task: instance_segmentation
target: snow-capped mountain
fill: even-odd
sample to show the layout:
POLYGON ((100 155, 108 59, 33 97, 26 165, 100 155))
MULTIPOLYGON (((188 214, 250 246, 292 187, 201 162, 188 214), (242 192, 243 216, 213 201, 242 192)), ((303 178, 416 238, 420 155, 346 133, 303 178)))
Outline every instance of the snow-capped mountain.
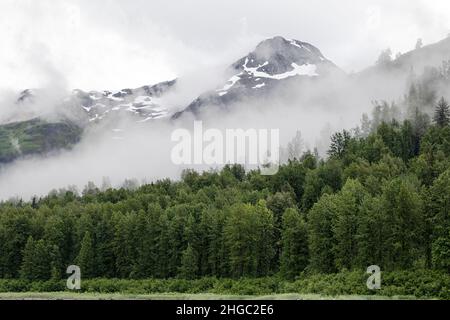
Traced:
POLYGON ((168 110, 160 105, 160 99, 162 95, 175 86, 176 80, 172 80, 151 86, 145 86, 135 89, 123 89, 117 92, 106 91, 100 92, 93 91, 89 92, 85 92, 80 90, 75 90, 73 96, 68 99, 74 100, 79 102, 84 111, 88 114, 90 122, 94 122, 99 121, 108 117, 116 116, 125 113, 136 117, 136 121, 141 122, 145 122, 149 120, 162 118, 168 116, 168 110))
MULTIPOLYGON (((58 103, 59 107, 54 109, 60 111, 64 115, 70 109, 78 113, 79 123, 81 123, 85 120, 94 124, 104 119, 124 116, 128 115, 136 118, 136 122, 145 122, 149 120, 167 117, 169 114, 168 110, 161 105, 160 99, 162 95, 174 88, 177 80, 173 80, 150 86, 145 86, 134 89, 123 89, 117 92, 107 91, 91 91, 87 92, 77 89, 73 90, 71 94, 58 103)), ((42 98, 42 93, 38 90, 34 90, 28 89, 21 92, 17 100, 17 105, 39 102, 42 98)))
POLYGON ((231 65, 227 73, 231 75, 224 85, 200 96, 194 101, 183 111, 175 114, 173 117, 178 118, 185 112, 189 112, 198 113, 202 107, 208 105, 225 106, 239 100, 265 96, 272 93, 278 86, 286 84, 287 81, 293 81, 308 78, 312 79, 327 75, 331 73, 344 73, 340 69, 329 60, 324 57, 320 50, 308 43, 295 40, 288 39, 278 36, 273 38, 265 40, 258 45, 255 50, 231 65))
POLYGON ((95 126, 108 120, 131 116, 135 123, 143 123, 165 119, 169 121, 190 113, 196 116, 211 106, 226 109, 237 102, 248 102, 283 96, 283 92, 288 91, 288 97, 294 91, 308 90, 308 85, 320 83, 322 90, 326 90, 328 97, 332 95, 336 82, 341 82, 358 91, 365 90, 364 95, 387 98, 390 88, 396 94, 402 91, 395 86, 404 86, 405 80, 411 74, 411 70, 449 60, 449 39, 407 53, 385 65, 378 65, 348 77, 345 73, 323 55, 319 49, 308 43, 281 37, 275 37, 261 42, 252 52, 234 62, 224 72, 222 84, 201 94, 190 103, 170 107, 181 111, 174 114, 164 104, 166 94, 170 93, 177 94, 177 84, 182 82, 174 80, 134 89, 124 89, 116 92, 108 91, 89 91, 75 90, 67 97, 61 96, 61 100, 49 102, 57 104, 57 108, 52 108, 42 111, 41 107, 48 104, 44 94, 38 90, 25 90, 17 97, 16 106, 9 118, 0 123, 0 164, 12 161, 25 155, 41 154, 50 151, 69 147, 81 139, 81 134, 86 126, 95 126), (43 112, 58 113, 50 118, 43 112), (62 139, 62 133, 67 133, 62 139))
POLYGON ((0 156, 5 153, 3 162, 9 162, 19 157, 63 148, 66 140, 68 147, 80 139, 80 134, 85 127, 124 117, 134 118, 136 123, 142 123, 163 118, 174 119, 187 112, 199 112, 202 107, 209 105, 226 106, 235 102, 269 96, 281 89, 289 82, 303 80, 314 80, 333 72, 344 73, 330 61, 326 59, 318 49, 310 44, 296 40, 275 37, 261 42, 254 50, 231 65, 224 73, 224 84, 202 94, 191 103, 180 107, 181 112, 172 115, 163 103, 163 96, 176 89, 177 79, 150 86, 145 86, 134 89, 124 89, 116 92, 108 91, 93 91, 73 90, 69 96, 53 102, 58 106, 42 112, 38 107, 43 103, 43 94, 38 90, 24 90, 17 98, 18 111, 22 116, 16 120, 9 120, 4 139, 0 136, 0 141, 4 140, 7 147, 0 149, 0 156), (61 144, 51 144, 52 148, 44 148, 45 140, 55 139, 62 135, 53 129, 55 124, 63 128, 70 126, 81 130, 65 130, 71 135, 61 144), (35 142, 30 150, 17 150, 10 144, 14 141, 21 146, 20 136, 35 142), (48 120, 48 114, 44 113, 58 113, 53 115, 54 120, 48 120), (33 137, 34 131, 44 133, 33 137), (36 127, 40 130, 29 130, 36 127), (11 139, 17 136, 17 140, 11 139))
MULTIPOLYGON (((115 120, 120 120, 126 117, 141 123, 163 118, 168 116, 170 112, 160 105, 161 97, 175 87, 176 79, 151 86, 145 86, 135 89, 124 89, 117 92, 105 91, 101 92, 93 91, 87 92, 80 90, 75 90, 67 97, 64 93, 55 95, 50 99, 46 90, 28 89, 21 92, 18 96, 11 114, 0 123, 0 165, 11 162, 19 158, 31 156, 38 154, 45 155, 63 149, 69 149, 81 140, 82 133, 88 126, 95 126, 99 123, 114 124, 115 120)), ((117 129, 110 134, 117 135, 117 129)))
MULTIPOLYGON (((61 102, 63 109, 72 108, 90 123, 94 124, 103 120, 130 115, 136 118, 136 122, 144 122, 157 119, 172 117, 174 119, 179 117, 186 112, 198 113, 202 107, 209 105, 226 106, 237 101, 268 97, 289 82, 301 79, 317 79, 332 73, 344 73, 337 66, 323 56, 319 49, 308 43, 278 36, 261 42, 254 50, 231 65, 224 73, 225 80, 222 85, 202 94, 187 106, 181 106, 182 111, 171 115, 161 100, 162 96, 175 88, 176 80, 164 82, 151 86, 145 86, 134 89, 123 89, 117 92, 107 91, 91 91, 73 90, 72 94, 61 102)), ((39 99, 39 94, 33 90, 25 90, 19 96, 18 103, 31 102, 39 99)))

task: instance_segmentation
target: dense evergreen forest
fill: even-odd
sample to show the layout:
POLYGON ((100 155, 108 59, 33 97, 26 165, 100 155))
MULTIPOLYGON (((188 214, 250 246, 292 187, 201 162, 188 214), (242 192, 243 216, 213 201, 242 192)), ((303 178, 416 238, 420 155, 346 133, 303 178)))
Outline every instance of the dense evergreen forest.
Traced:
POLYGON ((297 159, 291 159, 273 176, 263 176, 256 170, 246 172, 241 165, 228 165, 221 170, 200 173, 190 170, 184 172, 180 181, 165 180, 140 186, 129 185, 120 189, 98 188, 90 182, 80 195, 74 190, 61 190, 31 201, 7 201, 0 204, 0 278, 33 281, 64 279, 66 267, 75 263, 81 267, 83 279, 105 278, 134 279, 162 279, 175 278, 189 280, 214 277, 231 279, 273 277, 288 280, 300 279, 305 275, 322 275, 364 270, 371 265, 379 265, 385 272, 404 272, 414 270, 430 270, 423 274, 449 275, 450 269, 450 115, 448 103, 442 98, 435 105, 434 113, 431 117, 415 108, 405 120, 395 120, 397 107, 383 103, 377 105, 371 118, 364 117, 361 126, 355 130, 339 132, 332 136, 327 159, 321 159, 313 152, 307 152, 297 159))

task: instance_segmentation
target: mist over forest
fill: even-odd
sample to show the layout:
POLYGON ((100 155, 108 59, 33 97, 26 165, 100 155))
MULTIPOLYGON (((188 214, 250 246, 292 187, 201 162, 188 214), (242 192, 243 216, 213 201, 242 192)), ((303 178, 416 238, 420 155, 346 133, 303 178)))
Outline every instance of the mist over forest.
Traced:
POLYGON ((66 281, 67 266, 82 281, 77 298, 96 293, 123 295, 187 294, 250 297, 286 295, 302 299, 313 293, 321 297, 450 299, 450 8, 447 0, 379 1, 323 0, 313 4, 307 1, 229 1, 215 4, 205 0, 195 0, 170 6, 164 1, 14 0, 4 0, 0 12, 0 74, 4 75, 0 81, 0 295, 42 293, 57 297, 73 289, 66 281))
MULTIPOLYGON (((407 97, 416 91, 423 103, 424 112, 431 116, 438 97, 448 97, 448 64, 445 60, 439 61, 436 56, 445 56, 450 42, 446 39, 437 45, 418 49, 395 58, 390 52, 382 52, 374 65, 358 73, 346 74, 342 72, 330 74, 310 82, 299 80, 288 81, 269 96, 254 97, 250 99, 244 95, 239 96, 227 106, 226 110, 211 105, 203 108, 200 115, 192 116, 188 115, 176 120, 164 118, 145 123, 137 123, 128 113, 91 125, 77 102, 65 102, 71 94, 64 81, 56 76, 46 88, 34 90, 34 96, 18 104, 18 97, 10 91, 3 94, 1 118, 4 124, 38 118, 48 122, 71 121, 84 128, 78 142, 68 150, 52 150, 44 156, 31 154, 1 166, 1 198, 21 197, 28 199, 35 195, 43 195, 51 190, 75 186, 80 192, 89 180, 100 186, 105 178, 118 188, 127 179, 135 179, 140 183, 153 181, 167 177, 178 179, 183 169, 171 163, 170 152, 175 143, 170 141, 171 132, 177 128, 193 129, 193 119, 202 120, 206 128, 216 128, 223 131, 227 128, 241 129, 280 128, 280 144, 285 148, 299 131, 302 142, 301 151, 317 151, 321 157, 326 157, 331 135, 343 129, 351 130, 361 126, 363 115, 371 116, 375 109, 387 104, 396 108, 393 117, 400 121, 411 117, 411 107, 407 97), (429 61, 429 66, 422 61, 429 61)), ((216 68, 214 76, 201 70, 195 75, 181 76, 174 87, 157 101, 172 114, 187 105, 203 92, 216 88, 227 79, 227 69, 216 68)), ((206 166, 196 166, 200 170, 216 169, 206 166)), ((387 121, 390 116, 384 115, 387 121)))

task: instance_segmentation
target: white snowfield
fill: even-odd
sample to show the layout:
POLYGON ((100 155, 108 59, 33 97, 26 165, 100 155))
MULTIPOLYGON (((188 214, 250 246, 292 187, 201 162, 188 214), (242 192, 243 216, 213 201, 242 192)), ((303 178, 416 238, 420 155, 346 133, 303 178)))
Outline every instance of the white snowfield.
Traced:
POLYGON ((254 77, 271 79, 280 80, 295 76, 309 76, 311 77, 320 75, 316 72, 317 66, 313 64, 296 65, 298 64, 294 63, 291 64, 293 70, 280 74, 271 75, 264 72, 258 70, 268 64, 266 61, 264 64, 254 68, 250 68, 244 65, 244 70, 248 73, 253 75, 254 77))
POLYGON ((93 108, 89 107, 83 106, 81 107, 87 112, 91 112, 89 111, 93 108))
MULTIPOLYGON (((268 61, 256 67, 247 67, 248 61, 248 57, 243 66, 244 70, 238 74, 235 75, 229 79, 224 87, 216 90, 216 91, 220 97, 228 93, 228 90, 232 88, 240 79, 241 81, 241 76, 245 73, 255 78, 255 81, 260 81, 261 78, 266 79, 280 80, 296 76, 306 76, 311 77, 320 76, 317 72, 317 66, 314 64, 309 64, 299 65, 295 63, 291 63, 292 70, 284 73, 279 74, 271 75, 265 72, 258 70, 270 63, 268 61)), ((252 88, 257 89, 265 86, 265 82, 257 85, 252 88)), ((300 47, 297 43, 295 45, 300 47)))
POLYGON ((125 111, 140 115, 143 113, 146 118, 137 122, 145 122, 153 119, 157 119, 169 116, 169 111, 165 108, 161 107, 159 99, 144 95, 135 96, 122 90, 116 93, 106 91, 102 94, 95 92, 90 92, 89 96, 93 101, 97 101, 103 99, 109 100, 109 106, 98 102, 95 105, 88 107, 82 105, 82 107, 90 116, 89 122, 91 122, 104 119, 106 115, 112 111, 116 112, 121 111, 125 111), (113 96, 118 93, 124 94, 124 97, 115 97, 113 96), (99 110, 100 108, 104 110, 99 110))
POLYGON ((251 88, 256 89, 257 89, 261 88, 265 86, 265 83, 261 83, 263 84, 258 84, 251 88))

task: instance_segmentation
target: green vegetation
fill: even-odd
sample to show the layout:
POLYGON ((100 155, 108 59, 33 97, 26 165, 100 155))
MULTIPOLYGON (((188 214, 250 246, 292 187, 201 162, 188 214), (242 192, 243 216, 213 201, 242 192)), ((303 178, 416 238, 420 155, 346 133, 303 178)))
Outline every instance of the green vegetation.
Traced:
POLYGON ((54 292, 42 293, 28 292, 26 293, 0 293, 0 300, 265 300, 353 300, 413 300, 417 298, 410 296, 393 296, 389 297, 383 296, 359 296, 355 295, 345 296, 327 296, 315 294, 276 294, 261 296, 231 295, 205 294, 183 294, 175 293, 153 294, 130 294, 114 293, 110 294, 94 293, 54 292))
POLYGON ((73 190, 61 190, 30 202, 5 202, 0 205, 0 273, 0 292, 51 292, 64 290, 65 267, 74 263, 82 266, 82 292, 150 294, 173 292, 195 294, 263 295, 293 293, 333 296, 346 295, 401 295, 450 299, 450 128, 444 114, 436 124, 430 124, 425 115, 416 112, 414 117, 401 123, 385 116, 396 113, 387 104, 375 111, 369 132, 344 132, 333 135, 328 160, 321 160, 310 152, 281 166, 275 176, 262 176, 258 170, 247 172, 239 165, 229 165, 218 171, 200 173, 189 170, 183 173, 181 181, 164 180, 138 187, 101 190, 91 183, 79 194, 73 190), (383 272, 383 288, 375 293, 367 289, 365 269, 374 264, 380 266, 383 272))
POLYGON ((0 126, 0 163, 5 163, 10 162, 21 156, 37 154, 43 154, 63 148, 68 148, 80 140, 82 131, 79 127, 69 122, 49 123, 39 119, 34 119, 28 121, 12 123, 0 126))
MULTIPOLYGON (((289 295, 322 295, 327 297, 354 296, 374 297, 378 296, 385 297, 405 296, 423 299, 437 298, 450 299, 450 276, 443 272, 424 270, 400 271, 383 273, 381 290, 375 292, 367 289, 366 282, 368 275, 359 271, 347 271, 336 274, 328 274, 300 275, 297 280, 286 280, 280 277, 250 278, 242 278, 238 279, 205 277, 193 280, 181 279, 98 279, 82 280, 81 291, 71 293, 84 295, 103 294, 144 295, 161 295, 169 293, 179 295, 252 296, 289 295)), ((50 280, 46 281, 34 281, 19 279, 12 280, 0 280, 0 292, 44 293, 51 292, 69 293, 65 286, 65 281, 50 280)))

